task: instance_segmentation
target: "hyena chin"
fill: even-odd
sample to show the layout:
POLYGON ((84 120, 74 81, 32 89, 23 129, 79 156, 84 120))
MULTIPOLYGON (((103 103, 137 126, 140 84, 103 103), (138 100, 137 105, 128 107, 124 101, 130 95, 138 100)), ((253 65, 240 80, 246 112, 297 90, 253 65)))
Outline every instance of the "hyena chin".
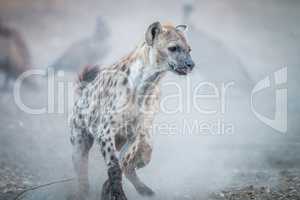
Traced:
POLYGON ((170 24, 163 24, 156 22, 149 26, 145 34, 145 40, 139 44, 135 50, 112 66, 97 68, 99 67, 85 69, 80 77, 80 83, 85 83, 79 90, 79 97, 75 103, 70 120, 71 136, 71 142, 73 146, 73 162, 75 171, 78 176, 79 195, 81 199, 85 199, 89 191, 88 172, 88 159, 89 151, 95 141, 100 147, 104 159, 107 166, 108 178, 103 186, 102 193, 102 200, 125 200, 126 198, 122 186, 122 173, 131 182, 139 194, 146 196, 154 195, 153 191, 141 181, 137 175, 136 170, 145 166, 150 162, 152 150, 150 130, 154 116, 158 108, 159 100, 159 82, 168 70, 180 75, 186 75, 193 69, 194 63, 190 55, 191 49, 186 40, 184 33, 187 27, 183 25, 174 26, 170 24))

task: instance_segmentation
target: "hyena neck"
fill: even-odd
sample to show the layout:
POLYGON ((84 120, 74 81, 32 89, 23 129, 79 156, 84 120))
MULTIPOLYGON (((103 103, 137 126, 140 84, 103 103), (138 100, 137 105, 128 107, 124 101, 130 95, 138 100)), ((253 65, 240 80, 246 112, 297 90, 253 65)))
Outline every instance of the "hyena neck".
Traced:
POLYGON ((130 73, 128 78, 129 78, 131 86, 131 88, 142 94, 148 94, 159 85, 160 80, 164 77, 166 70, 161 70, 164 68, 157 62, 157 58, 156 51, 150 47, 144 42, 143 42, 131 53, 130 58, 131 56, 129 67, 130 73))

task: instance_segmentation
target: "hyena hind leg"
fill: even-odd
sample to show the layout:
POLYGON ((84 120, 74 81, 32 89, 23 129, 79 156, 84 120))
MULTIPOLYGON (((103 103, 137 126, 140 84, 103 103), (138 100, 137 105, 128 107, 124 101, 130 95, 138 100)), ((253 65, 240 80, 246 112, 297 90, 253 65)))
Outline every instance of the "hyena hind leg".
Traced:
POLYGON ((77 190, 79 198, 84 199, 88 196, 89 192, 89 184, 88 173, 89 151, 93 144, 94 140, 93 136, 86 131, 84 130, 76 130, 76 132, 73 132, 71 137, 71 141, 73 148, 73 152, 72 157, 74 169, 77 176, 78 182, 78 190, 77 190))

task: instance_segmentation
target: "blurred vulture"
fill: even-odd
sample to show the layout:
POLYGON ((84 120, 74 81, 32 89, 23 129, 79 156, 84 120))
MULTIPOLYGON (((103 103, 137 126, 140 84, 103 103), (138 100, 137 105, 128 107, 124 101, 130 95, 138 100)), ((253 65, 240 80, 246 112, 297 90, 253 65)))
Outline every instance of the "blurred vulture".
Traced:
POLYGON ((4 79, 1 88, 6 89, 8 88, 10 79, 15 79, 21 74, 31 68, 30 54, 26 44, 21 34, 16 30, 7 26, 0 19, 0 69, 4 74, 4 79))
POLYGON ((95 65, 100 60, 104 58, 109 50, 107 42, 108 34, 109 36, 109 31, 107 25, 101 18, 97 18, 96 28, 93 34, 89 37, 81 40, 72 44, 51 66, 55 71, 61 70, 66 71, 77 71, 83 67, 87 65, 95 65))

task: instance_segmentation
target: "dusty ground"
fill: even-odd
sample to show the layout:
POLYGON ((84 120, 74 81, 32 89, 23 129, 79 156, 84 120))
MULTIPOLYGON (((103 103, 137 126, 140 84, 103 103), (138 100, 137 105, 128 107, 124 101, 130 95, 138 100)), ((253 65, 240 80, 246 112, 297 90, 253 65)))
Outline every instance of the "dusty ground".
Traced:
MULTIPOLYGON (((197 192, 190 189, 187 184, 185 192, 178 193, 174 192, 171 194, 158 193, 156 199, 164 199, 165 197, 173 199, 199 199, 224 200, 242 200, 259 199, 266 200, 270 199, 277 200, 282 200, 286 199, 291 200, 295 200, 300 199, 300 172, 299 168, 289 169, 284 166, 277 166, 276 168, 264 170, 246 170, 248 171, 238 170, 232 171, 227 175, 230 175, 232 179, 231 184, 224 188, 214 191, 197 192), (283 167, 287 169, 282 169, 283 167)), ((2 157, 0 176, 0 199, 14 199, 17 194, 27 189, 37 185, 47 183, 45 177, 34 172, 28 164, 23 163, 20 159, 16 162, 8 162, 9 158, 2 157)), ((28 192, 24 195, 24 199, 52 199, 68 199, 72 194, 72 187, 75 185, 71 183, 62 183, 28 192)), ((93 186, 92 194, 93 192, 94 199, 98 199, 99 191, 100 190, 93 186)), ((129 188, 128 192, 132 195, 133 191, 129 188)), ((192 180, 189 184, 193 184, 192 180)), ((202 191, 200 187, 198 191, 202 191)))
MULTIPOLYGON (((217 192, 211 195, 210 199, 227 200, 235 200, 244 199, 242 200, 260 199, 269 200, 273 199, 280 200, 278 199, 285 200, 296 200, 300 199, 300 178, 299 169, 294 170, 280 171, 278 175, 277 180, 275 185, 261 184, 261 179, 270 179, 271 174, 259 172, 255 173, 252 178, 255 178, 257 183, 258 184, 239 187, 236 186, 231 188, 226 189, 220 192, 217 192)), ((244 176, 244 178, 251 178, 251 177, 244 176)), ((276 177, 272 177, 273 179, 276 177)))
MULTIPOLYGON (((249 105, 250 90, 236 96, 229 94, 228 111, 225 115, 205 116, 195 112, 170 115, 162 113, 158 114, 157 123, 169 122, 181 126, 184 120, 213 120, 220 117, 226 122, 232 122, 235 127, 234 135, 199 135, 196 131, 189 135, 180 129, 171 134, 157 133, 155 138, 153 158, 151 164, 139 172, 142 177, 157 193, 153 199, 170 200, 199 200, 203 199, 220 200, 275 199, 300 199, 300 143, 299 130, 300 108, 298 99, 300 70, 299 49, 300 34, 299 23, 299 1, 292 0, 244 1, 230 0, 226 1, 196 1, 192 21, 195 29, 190 32, 193 55, 198 64, 197 68, 191 78, 192 84, 211 78, 244 82, 246 77, 251 79, 245 87, 252 87, 254 83, 284 66, 288 66, 289 76, 289 104, 288 133, 281 134, 266 126, 252 115, 249 105)), ((140 39, 147 24, 156 20, 181 22, 181 9, 182 1, 147 1, 135 0, 130 3, 117 1, 105 2, 91 0, 86 3, 82 1, 42 1, 38 3, 29 0, 23 1, 13 0, 9 1, 1 0, 0 14, 3 19, 21 31, 27 40, 33 56, 34 68, 46 68, 73 42, 90 34, 94 26, 94 21, 98 15, 103 15, 112 29, 112 36, 110 42, 112 50, 104 63, 109 63, 129 52, 140 39), (131 11, 137 9, 137 12, 128 12, 128 6, 131 11)), ((71 161, 71 147, 69 143, 67 121, 69 108, 67 105, 63 114, 53 113, 38 115, 27 114, 18 108, 11 92, 0 92, 0 200, 11 200, 20 192, 31 187, 74 176, 71 161)), ((74 188, 73 182, 54 185, 25 193, 24 200, 60 200, 71 199, 74 188)), ((93 148, 91 156, 91 167, 92 199, 99 199, 100 189, 106 177, 105 167, 97 148, 93 148)), ((24 89, 22 95, 26 104, 39 108, 47 103, 46 81, 42 79, 37 81, 39 90, 24 89)), ((269 96, 262 96, 263 104, 259 108, 271 116, 274 104, 271 91, 269 96)), ((128 181, 124 181, 125 189, 129 199, 140 199, 128 181)), ((184 80, 170 75, 166 80, 173 80, 186 87, 184 80)), ((74 80, 76 74, 69 74, 63 79, 74 80)), ((166 94, 172 90, 166 88, 162 90, 166 94)), ((185 99, 184 102, 187 106, 191 101, 185 99)))

